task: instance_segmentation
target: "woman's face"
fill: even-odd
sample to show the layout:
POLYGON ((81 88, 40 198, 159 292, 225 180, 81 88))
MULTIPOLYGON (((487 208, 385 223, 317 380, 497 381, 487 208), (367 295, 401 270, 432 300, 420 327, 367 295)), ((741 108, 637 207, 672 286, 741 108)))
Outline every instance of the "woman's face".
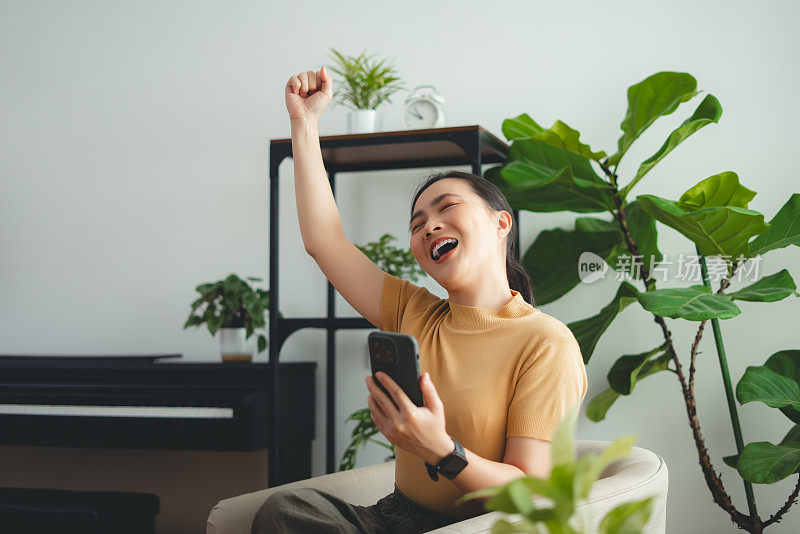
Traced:
MULTIPOLYGON (((485 278, 495 269, 501 268, 505 276, 505 236, 510 230, 510 214, 504 211, 494 213, 485 203, 482 198, 476 195, 468 182, 457 178, 447 178, 435 182, 421 193, 417 200, 412 213, 410 247, 414 256, 421 267, 444 288, 463 286, 485 278), (437 259, 432 258, 432 246, 443 238, 454 238, 458 243, 452 251, 441 253, 437 259)), ((442 251, 448 250, 447 245, 442 251)))

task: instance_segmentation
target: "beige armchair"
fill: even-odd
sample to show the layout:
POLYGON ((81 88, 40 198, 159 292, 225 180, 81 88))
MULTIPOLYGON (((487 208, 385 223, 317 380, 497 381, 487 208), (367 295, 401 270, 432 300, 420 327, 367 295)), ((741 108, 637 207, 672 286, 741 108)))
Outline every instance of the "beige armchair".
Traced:
MULTIPOLYGON (((285 487, 313 487, 335 494, 351 503, 368 506, 394 490, 394 460, 375 465, 324 475, 222 500, 211 511, 207 521, 207 534, 249 534, 254 516, 261 505, 272 492, 285 487)), ((667 467, 662 457, 648 450, 635 447, 630 455, 609 465, 594 485, 589 500, 580 507, 590 526, 590 531, 595 532, 600 521, 609 510, 623 503, 651 496, 655 497, 650 519, 644 531, 647 534, 663 534, 665 529, 668 476, 667 467)), ((431 531, 437 534, 467 534, 490 533, 492 524, 506 515, 499 512, 488 513, 431 531)), ((611 442, 599 441, 576 440, 576 449, 578 456, 590 453, 599 453, 611 442)), ((509 520, 514 522, 514 515, 509 520)))

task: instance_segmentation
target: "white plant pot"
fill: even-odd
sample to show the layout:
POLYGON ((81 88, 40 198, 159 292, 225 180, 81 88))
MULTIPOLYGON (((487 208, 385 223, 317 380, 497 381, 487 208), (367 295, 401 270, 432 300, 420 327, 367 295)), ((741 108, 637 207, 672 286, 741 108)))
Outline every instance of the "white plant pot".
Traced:
POLYGON ((373 109, 367 110, 354 110, 349 112, 348 117, 348 133, 352 134, 367 133, 371 133, 376 131, 377 112, 373 109))
POLYGON ((223 361, 252 361, 254 349, 253 343, 257 338, 257 333, 252 334, 250 339, 246 339, 246 328, 241 327, 239 328, 220 328, 221 357, 223 361))

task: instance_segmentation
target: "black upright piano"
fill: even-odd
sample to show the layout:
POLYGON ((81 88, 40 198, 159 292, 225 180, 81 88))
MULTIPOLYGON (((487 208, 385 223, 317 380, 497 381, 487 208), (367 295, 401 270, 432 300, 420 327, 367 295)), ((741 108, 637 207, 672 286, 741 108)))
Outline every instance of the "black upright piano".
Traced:
MULTIPOLYGON (((175 360, 169 357, 70 357, 0 355, 0 444, 54 446, 231 451, 252 451, 267 448, 272 429, 267 428, 268 392, 271 371, 269 363, 207 363, 175 360)), ((311 443, 315 436, 315 362, 287 362, 279 364, 279 443, 283 483, 311 477, 311 443)))

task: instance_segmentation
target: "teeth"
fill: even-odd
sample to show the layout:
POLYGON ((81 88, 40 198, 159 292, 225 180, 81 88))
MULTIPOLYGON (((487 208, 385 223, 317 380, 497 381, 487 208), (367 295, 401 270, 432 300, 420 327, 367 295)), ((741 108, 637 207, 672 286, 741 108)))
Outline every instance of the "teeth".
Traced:
POLYGON ((457 243, 456 239, 450 238, 449 238, 444 240, 437 243, 432 252, 432 256, 434 260, 438 259, 439 255, 439 249, 444 245, 448 243, 457 243))

